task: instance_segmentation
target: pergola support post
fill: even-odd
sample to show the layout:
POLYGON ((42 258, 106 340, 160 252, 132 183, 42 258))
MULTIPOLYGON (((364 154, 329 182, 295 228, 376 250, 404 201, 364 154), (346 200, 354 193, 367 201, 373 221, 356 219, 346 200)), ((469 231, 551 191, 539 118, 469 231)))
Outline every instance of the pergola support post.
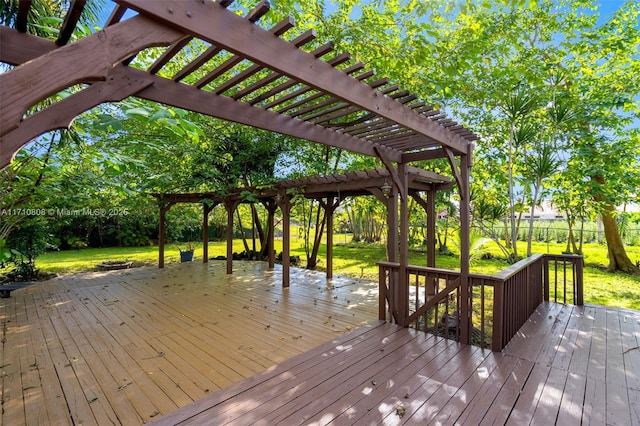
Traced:
POLYGON ((290 206, 291 208, 289 195, 285 194, 280 194, 281 199, 279 203, 278 203, 283 215, 283 240, 282 263, 282 284, 283 288, 288 288, 290 285, 290 206))
POLYGON ((459 182, 460 200, 460 263, 461 297, 460 328, 460 343, 471 344, 472 315, 472 284, 469 279, 469 265, 470 249, 469 245, 470 219, 470 190, 469 186, 470 162, 470 154, 465 154, 460 156, 460 178, 459 182))
POLYGON ((399 325, 404 326, 409 326, 404 321, 408 316, 409 309, 408 305, 409 297, 408 278, 406 270, 408 265, 408 180, 407 167, 405 163, 400 163, 398 166, 398 173, 401 184, 400 187, 400 228, 399 250, 400 264, 398 282, 398 308, 400 321, 399 325))
POLYGON ((472 284, 469 279, 469 267, 470 249, 469 245, 470 219, 470 196, 469 179, 473 146, 468 146, 468 152, 460 155, 459 165, 456 163, 454 154, 450 149, 444 148, 458 187, 460 202, 460 288, 459 299, 460 297, 459 314, 459 342, 467 344, 471 344, 472 314, 472 299, 473 295, 472 284))
MULTIPOLYGON (((398 258, 398 191, 396 186, 394 184, 390 196, 387 200, 387 226, 388 230, 387 243, 387 257, 389 262, 397 263, 399 259, 398 258)), ((389 289, 393 301, 397 301, 399 297, 398 288, 398 271, 393 270, 389 278, 389 289)), ((399 323, 399 311, 397 305, 390 307, 396 322, 399 323)))
POLYGON ((203 233, 202 237, 203 247, 203 263, 208 263, 209 257, 208 245, 209 241, 209 215, 211 211, 212 211, 216 204, 209 204, 203 203, 203 214, 202 231, 203 233))
POLYGON ((238 201, 225 200, 225 207, 227 211, 227 236, 226 240, 227 244, 226 267, 226 274, 232 274, 233 268, 233 215, 238 205, 238 201))
POLYGON ((436 223, 437 219, 436 206, 436 189, 432 189, 427 192, 427 207, 426 211, 427 223, 427 267, 436 267, 436 223))
POLYGON ((333 218, 335 210, 338 206, 340 202, 339 198, 335 204, 332 196, 327 197, 327 198, 327 203, 325 207, 326 213, 326 225, 327 229, 326 242, 326 276, 327 280, 332 279, 333 277, 333 242, 334 222, 333 218))
POLYGON ((166 214, 173 204, 169 203, 162 205, 162 201, 160 202, 159 219, 159 226, 158 249, 159 256, 158 261, 158 268, 164 268, 165 260, 165 254, 166 232, 166 214))
POLYGON ((268 214, 267 244, 268 258, 268 265, 269 269, 273 269, 275 265, 275 228, 274 224, 275 216, 275 212, 277 208, 277 203, 270 201, 265 204, 268 214))

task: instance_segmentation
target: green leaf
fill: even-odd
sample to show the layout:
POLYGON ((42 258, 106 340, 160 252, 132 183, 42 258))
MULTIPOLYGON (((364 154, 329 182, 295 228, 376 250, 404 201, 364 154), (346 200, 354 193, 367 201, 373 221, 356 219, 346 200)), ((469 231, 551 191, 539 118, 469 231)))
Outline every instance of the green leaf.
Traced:
POLYGON ((150 113, 147 109, 141 108, 134 108, 126 110, 125 109, 124 113, 131 118, 135 118, 137 116, 147 117, 146 118, 150 117, 150 113))

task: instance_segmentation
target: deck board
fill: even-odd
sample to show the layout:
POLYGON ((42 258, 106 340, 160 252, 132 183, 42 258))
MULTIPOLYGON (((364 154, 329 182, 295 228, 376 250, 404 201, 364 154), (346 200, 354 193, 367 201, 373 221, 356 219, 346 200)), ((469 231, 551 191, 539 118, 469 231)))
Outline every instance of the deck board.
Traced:
POLYGON ((485 382, 490 378, 492 373, 503 358, 502 353, 493 353, 483 359, 483 361, 469 377, 465 383, 455 392, 449 400, 439 411, 429 424, 451 424, 455 419, 459 419, 463 412, 467 407, 469 401, 474 400, 475 397, 482 388, 485 382))
POLYGON ((226 276, 224 262, 212 262, 208 266, 198 263, 174 265, 163 270, 151 267, 64 276, 13 292, 10 298, 0 300, 0 319, 7 332, 1 353, 3 410, 1 425, 38 424, 143 424, 249 377, 377 319, 377 284, 355 279, 338 277, 328 283, 320 272, 292 270, 292 286, 288 291, 281 288, 281 269, 269 270, 260 262, 238 262, 234 276, 226 276))
POLYGON ((502 353, 495 353, 377 321, 377 284, 341 277, 327 283, 322 274, 293 269, 291 289, 280 287, 281 271, 256 262, 240 262, 233 277, 224 274, 224 261, 208 265, 196 264, 173 265, 163 270, 153 268, 70 275, 12 292, 11 298, 0 300, 4 342, 1 353, 2 425, 34 424, 85 425, 119 424, 278 425, 513 424, 621 424, 640 425, 640 312, 597 306, 577 307, 552 303, 542 303, 502 353))
MULTIPOLYGON (((469 402, 462 412, 459 418, 456 420, 463 424, 480 424, 486 416, 487 407, 492 407, 496 398, 499 394, 503 384, 517 365, 518 359, 514 357, 504 356, 500 360, 484 382, 479 391, 469 402)), ((502 408, 498 402, 494 407, 502 408)), ((510 412, 511 405, 508 409, 510 412)))
POLYGON ((479 425, 501 425, 506 423, 511 414, 511 410, 518 398, 522 389, 528 378, 534 364, 528 360, 518 359, 508 379, 506 380, 483 417, 479 425))
POLYGON ((568 372, 566 384, 564 388, 557 421, 558 425, 579 425, 581 424, 584 399, 586 384, 586 376, 568 372))
POLYGON ((636 426, 640 425, 640 391, 635 389, 629 389, 629 395, 631 423, 632 426, 636 426))

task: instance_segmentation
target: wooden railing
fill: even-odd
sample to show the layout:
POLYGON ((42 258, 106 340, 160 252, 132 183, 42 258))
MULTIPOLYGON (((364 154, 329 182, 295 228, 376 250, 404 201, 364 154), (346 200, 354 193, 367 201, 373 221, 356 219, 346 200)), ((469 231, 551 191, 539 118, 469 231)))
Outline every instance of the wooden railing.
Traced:
POLYGON ((552 300, 556 302, 565 304, 573 299, 573 305, 583 305, 583 273, 584 261, 582 256, 572 255, 544 255, 545 269, 545 292, 544 299, 547 301, 552 300))
POLYGON ((467 322, 460 316, 465 311, 461 297, 462 292, 459 272, 448 270, 410 265, 402 269, 399 263, 379 262, 380 303, 379 308, 380 319, 391 321, 449 339, 460 340, 460 336, 470 335, 470 343, 497 351, 501 351, 543 300, 564 303, 573 298, 573 304, 583 305, 582 284, 583 257, 570 255, 542 255, 538 254, 522 260, 495 275, 470 274, 468 282, 470 296, 468 310, 470 314, 467 322))

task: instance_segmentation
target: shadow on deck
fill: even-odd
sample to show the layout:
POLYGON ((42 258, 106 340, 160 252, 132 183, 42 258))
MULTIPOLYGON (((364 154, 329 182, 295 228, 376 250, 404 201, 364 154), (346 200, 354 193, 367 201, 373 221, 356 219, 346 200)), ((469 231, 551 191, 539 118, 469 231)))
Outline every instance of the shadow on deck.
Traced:
POLYGON ((541 305, 504 351, 499 353, 461 344, 382 322, 367 326, 283 363, 243 382, 239 383, 158 420, 157 425, 192 424, 232 424, 255 425, 294 424, 316 425, 325 424, 464 424, 468 425, 491 424, 609 424, 640 425, 640 313, 592 306, 582 308, 551 303, 541 305))
POLYGON ((281 289, 279 270, 268 271, 262 263, 238 262, 234 276, 225 275, 223 262, 176 265, 164 270, 151 268, 67 276, 19 290, 0 302, 0 319, 3 325, 2 370, 2 424, 142 424, 153 420, 157 424, 402 424, 609 424, 640 425, 640 312, 593 306, 580 307, 551 303, 542 303, 502 353, 481 349, 377 321, 377 283, 337 277, 328 286, 322 274, 294 269, 291 289, 281 289))

